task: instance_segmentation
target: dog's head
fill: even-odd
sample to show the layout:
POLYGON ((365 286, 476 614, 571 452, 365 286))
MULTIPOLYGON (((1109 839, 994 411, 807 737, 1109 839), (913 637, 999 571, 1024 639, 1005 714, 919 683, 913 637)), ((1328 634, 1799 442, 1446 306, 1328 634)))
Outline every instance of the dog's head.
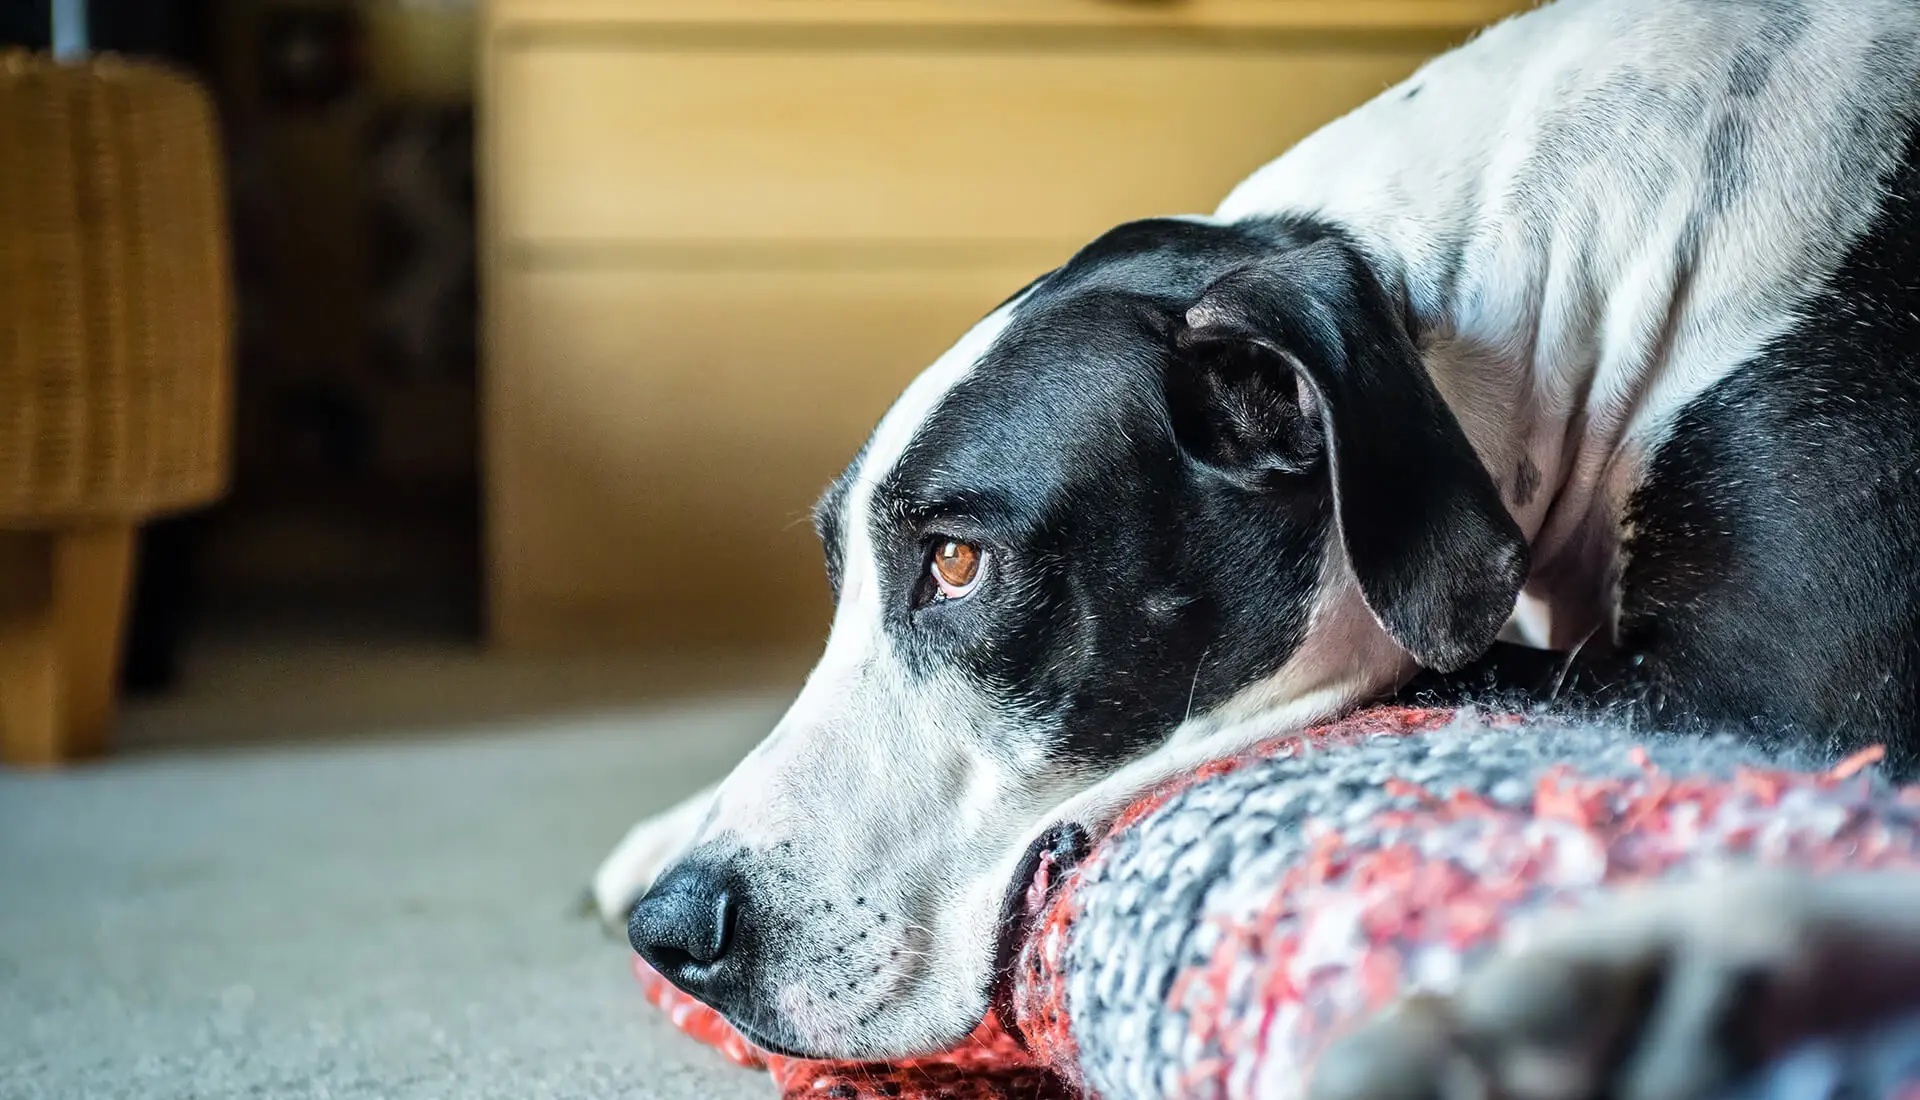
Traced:
POLYGON ((1419 664, 1447 670, 1480 655, 1509 615, 1526 572, 1526 547, 1484 468, 1424 369, 1397 300, 1340 234, 1307 224, 1230 225, 1162 219, 1119 227, 993 312, 910 386, 817 509, 837 609, 826 651, 789 713, 723 785, 694 845, 634 909, 634 946, 678 985, 716 1007, 763 1047, 813 1056, 881 1058, 942 1048, 970 1032, 994 995, 1005 922, 1017 919, 1033 850, 1075 824, 1090 829, 1194 746, 1217 752, 1215 732, 1260 713, 1310 721, 1393 685, 1419 664))

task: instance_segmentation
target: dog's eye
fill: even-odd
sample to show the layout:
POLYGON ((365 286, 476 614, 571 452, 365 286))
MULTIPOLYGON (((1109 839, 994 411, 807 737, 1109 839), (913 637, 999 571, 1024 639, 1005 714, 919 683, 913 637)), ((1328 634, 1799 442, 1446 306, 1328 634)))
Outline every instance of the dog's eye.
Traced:
POLYGON ((948 539, 936 543, 931 557, 930 570, 936 589, 936 599, 945 600, 964 598, 976 588, 983 574, 985 554, 978 546, 964 541, 948 539))

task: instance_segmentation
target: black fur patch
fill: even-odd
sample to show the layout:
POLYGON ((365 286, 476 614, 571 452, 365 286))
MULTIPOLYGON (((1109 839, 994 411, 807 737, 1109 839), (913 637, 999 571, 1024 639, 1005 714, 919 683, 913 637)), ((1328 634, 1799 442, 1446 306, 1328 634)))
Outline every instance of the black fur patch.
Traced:
POLYGON ((1888 182, 1891 192, 1874 225, 1804 312, 1805 321, 1684 409, 1631 501, 1617 648, 1583 652, 1567 687, 1590 698, 1624 704, 1660 725, 1738 728, 1768 743, 1804 740, 1835 752, 1883 741, 1903 771, 1920 759, 1920 388, 1920 162, 1911 141, 1903 165, 1888 182))
POLYGON ((1728 75, 1728 91, 1735 97, 1750 99, 1759 96, 1771 81, 1774 63, 1804 37, 1813 19, 1803 4, 1786 3, 1763 6, 1767 18, 1753 38, 1736 53, 1728 75))
MULTIPOLYGON (((974 370, 945 396, 876 491, 872 528, 893 651, 918 674, 957 669, 1006 707, 1050 731, 1059 757, 1075 766, 1109 766, 1155 746, 1190 713, 1203 713, 1282 666, 1301 644, 1336 530, 1335 497, 1325 454, 1311 447, 1309 464, 1253 480, 1194 455, 1176 430, 1169 395, 1181 372, 1198 369, 1183 338, 1189 309, 1227 276, 1264 277, 1262 263, 1290 255, 1338 263, 1304 284, 1262 281, 1259 323, 1324 372, 1317 384, 1346 394, 1430 392, 1404 324, 1405 312, 1336 229, 1306 220, 1218 225, 1154 219, 1123 225, 1097 240, 1018 299, 1007 327, 974 370), (937 603, 923 598, 929 545, 948 536, 976 542, 989 550, 988 578, 973 597, 937 603)), ((1364 532, 1362 556, 1401 571, 1384 591, 1417 593, 1393 608, 1432 623, 1447 621, 1448 601, 1417 594, 1451 535, 1424 527, 1418 515, 1450 516, 1451 488, 1437 480, 1458 463, 1433 460, 1441 427, 1450 426, 1501 522, 1496 493, 1436 396, 1426 405, 1392 401, 1354 421, 1347 460, 1357 479, 1386 477, 1356 457, 1391 442, 1393 483, 1432 485, 1389 520, 1360 504, 1346 521, 1364 532)), ((831 493, 822 511, 831 538, 837 513, 831 493)))
POLYGON ((814 508, 813 519, 816 534, 822 543, 828 580, 837 601, 844 571, 845 515, 847 499, 855 476, 863 461, 864 447, 846 469, 826 490, 814 508))
POLYGON ((1016 306, 1009 326, 973 373, 945 396, 881 487, 873 536, 888 567, 883 584, 896 653, 921 672, 958 667, 986 691, 1057 729, 1060 755, 1087 766, 1117 762, 1152 747, 1191 709, 1204 711, 1285 661, 1303 634, 1330 520, 1323 481, 1283 494, 1249 495, 1188 461, 1172 437, 1163 395, 1174 321, 1218 274, 1282 243, 1275 233, 1170 220, 1126 224, 1095 241, 1016 306), (915 607, 928 539, 950 534, 982 542, 992 555, 988 585, 967 600, 915 607))
POLYGON ((1541 484, 1541 473, 1531 459, 1523 456, 1517 463, 1511 486, 1511 499, 1515 507, 1524 507, 1531 503, 1541 484))

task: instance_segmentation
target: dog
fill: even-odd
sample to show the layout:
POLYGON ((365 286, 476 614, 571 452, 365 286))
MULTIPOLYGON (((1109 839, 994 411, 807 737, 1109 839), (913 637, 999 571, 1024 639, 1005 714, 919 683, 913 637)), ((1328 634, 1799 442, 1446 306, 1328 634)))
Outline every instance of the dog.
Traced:
POLYGON ((981 1021, 1005 966, 1004 927, 1039 853, 1074 849, 1142 789, 1208 759, 1406 689, 1510 690, 1661 727, 1708 727, 1839 751, 1882 741, 1904 769, 1920 742, 1920 7, 1903 0, 1562 0, 1494 26, 1260 168, 1209 215, 1147 219, 1116 227, 994 309, 908 387, 816 509, 836 609, 824 653, 786 716, 724 782, 629 833, 594 877, 593 902, 651 964, 768 1051, 877 1060, 950 1046, 981 1021))

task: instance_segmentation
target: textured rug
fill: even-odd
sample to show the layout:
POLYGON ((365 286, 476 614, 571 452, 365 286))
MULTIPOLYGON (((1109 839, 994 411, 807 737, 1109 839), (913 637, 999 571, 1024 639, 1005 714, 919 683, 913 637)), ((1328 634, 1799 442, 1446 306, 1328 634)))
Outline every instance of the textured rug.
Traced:
MULTIPOLYGON (((1830 768, 1759 752, 1729 739, 1630 739, 1596 726, 1391 707, 1267 744, 1150 793, 1123 817, 1056 891, 1036 881, 1034 919, 1014 977, 1013 1020, 988 1022, 959 1052, 893 1066, 845 1065, 760 1056, 716 1016, 635 962, 646 994, 682 1027, 746 1065, 764 1065, 788 1097, 1004 1100, 1098 1096, 1116 1100, 1199 1097, 1275 1100, 1294 1097, 1327 1040, 1412 988, 1446 990, 1515 917, 1589 898, 1601 889, 1753 863, 1817 869, 1920 866, 1920 805, 1873 776, 1871 751, 1830 768)), ((1901 1029, 1797 1049, 1744 1090, 1778 1100, 1906 1097, 1920 1077, 1920 1033, 1901 1029)))

